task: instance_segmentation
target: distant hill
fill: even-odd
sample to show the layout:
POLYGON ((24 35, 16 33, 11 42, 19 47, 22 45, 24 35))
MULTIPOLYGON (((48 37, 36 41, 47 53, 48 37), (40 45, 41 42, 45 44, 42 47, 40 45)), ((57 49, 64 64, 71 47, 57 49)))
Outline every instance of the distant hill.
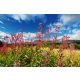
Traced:
POLYGON ((74 42, 72 43, 77 42, 75 43, 80 43, 80 40, 67 40, 70 42, 74 42))

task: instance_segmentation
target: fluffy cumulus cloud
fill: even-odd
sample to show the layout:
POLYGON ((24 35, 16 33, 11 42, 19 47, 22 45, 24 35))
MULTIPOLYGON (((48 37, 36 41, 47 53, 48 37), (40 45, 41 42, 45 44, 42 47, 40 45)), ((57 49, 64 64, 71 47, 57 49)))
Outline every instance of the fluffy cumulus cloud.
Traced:
MULTIPOLYGON (((36 37, 36 33, 32 33, 28 32, 29 33, 23 32, 23 38, 24 40, 28 40, 30 38, 35 38, 36 37)), ((11 40, 11 35, 6 33, 2 31, 0 31, 0 40, 3 40, 5 36, 8 36, 11 40)), ((17 32, 16 34, 18 34, 17 32)), ((20 33, 20 32, 19 31, 19 33, 20 33)))
MULTIPOLYGON (((30 42, 32 38, 33 42, 35 40, 37 40, 37 36, 36 38, 37 34, 39 34, 39 31, 38 33, 24 32, 23 32, 23 38, 26 43, 26 41, 30 42)), ((0 31, 0 40, 3 41, 4 41, 4 37, 7 36, 8 36, 10 40, 11 38, 11 34, 8 34, 4 32, 0 31)), ((45 35, 40 33, 44 38, 45 35)), ((15 35, 22 33, 20 32, 14 34, 17 34, 15 35)))
MULTIPOLYGON (((61 14, 59 21, 61 22, 57 24, 61 26, 62 26, 60 30, 62 31, 66 30, 64 31, 67 31, 67 35, 70 36, 70 40, 80 40, 80 27, 79 29, 80 25, 79 26, 80 22, 80 14, 63 14, 62 16, 61 14)), ((57 37, 60 39, 63 37, 61 36, 57 37)), ((55 23, 54 25, 56 25, 55 23)), ((63 34, 64 34, 64 33, 63 32, 63 34)))
POLYGON ((53 22, 55 23, 51 23, 46 27, 53 27, 57 26, 62 27, 63 25, 63 23, 59 22, 53 22))
POLYGON ((10 36, 10 34, 8 34, 2 31, 0 31, 0 36, 10 36))
POLYGON ((80 30, 75 29, 71 31, 73 32, 73 34, 69 34, 70 38, 70 40, 80 40, 80 30))
POLYGON ((48 26, 49 30, 48 28, 50 34, 51 33, 57 33, 56 30, 56 27, 59 27, 59 32, 58 33, 62 34, 61 33, 63 32, 60 31, 64 28, 62 23, 61 22, 58 22, 54 23, 50 23, 48 26))
POLYGON ((61 22, 62 20, 63 24, 69 24, 74 22, 80 20, 80 14, 63 14, 65 15, 61 15, 60 20, 61 22))
MULTIPOLYGON (((70 37, 69 40, 80 40, 80 30, 76 29, 73 29, 72 32, 72 34, 68 34, 70 33, 66 34, 66 35, 70 37)), ((63 36, 58 36, 58 39, 62 39, 63 36)))
POLYGON ((26 41, 27 38, 27 40, 31 38, 35 38, 36 37, 36 33, 27 32, 29 33, 23 32, 23 37, 26 41))
POLYGON ((43 14, 13 14, 8 16, 12 17, 15 21, 16 19, 18 22, 25 21, 25 20, 30 21, 31 20, 35 22, 35 19, 39 19, 43 21, 45 24, 46 20, 46 16, 43 14))
POLYGON ((45 34, 43 34, 40 32, 35 33, 27 32, 29 33, 23 32, 23 37, 25 41, 30 41, 32 38, 33 41, 38 40, 36 39, 40 36, 44 38, 45 36, 45 34))
MULTIPOLYGON (((72 29, 72 34, 68 34, 66 35, 70 37, 69 40, 80 40, 80 30, 75 30, 77 29, 73 30, 72 29)), ((58 40, 59 38, 61 40, 63 36, 58 36, 58 40)))
POLYGON ((12 18, 20 22, 22 20, 26 20, 27 18, 27 16, 22 14, 14 14, 10 16, 12 17, 12 18))
POLYGON ((53 23, 54 26, 57 26, 62 27, 64 25, 60 22, 53 23))
POLYGON ((6 33, 2 31, 0 31, 0 40, 4 40, 2 39, 6 36, 11 37, 11 35, 6 33))

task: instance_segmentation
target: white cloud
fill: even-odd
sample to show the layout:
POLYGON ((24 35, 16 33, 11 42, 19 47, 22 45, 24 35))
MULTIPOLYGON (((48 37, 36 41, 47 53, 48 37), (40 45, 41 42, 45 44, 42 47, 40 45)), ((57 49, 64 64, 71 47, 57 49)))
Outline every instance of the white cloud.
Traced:
MULTIPOLYGON (((72 29, 72 34, 65 34, 70 37, 69 40, 80 40, 80 30, 74 29, 73 31, 72 29)), ((58 36, 58 40, 59 38, 61 40, 63 36, 58 36)))
POLYGON ((55 28, 53 27, 52 26, 50 30, 49 28, 49 32, 51 33, 55 33, 55 28))
POLYGON ((46 18, 45 15, 41 14, 13 14, 9 16, 13 18, 13 19, 19 21, 17 22, 26 21, 24 20, 30 21, 31 20, 35 22, 36 17, 37 18, 44 22, 45 23, 46 22, 46 18))
POLYGON ((57 40, 58 39, 60 39, 60 40, 64 37, 62 36, 58 36, 57 40))
POLYGON ((12 18, 20 22, 22 20, 26 20, 27 18, 27 16, 23 14, 14 14, 10 16, 12 17, 12 18))
MULTIPOLYGON (((29 33, 23 32, 23 37, 24 41, 27 40, 29 41, 30 37, 32 39, 36 37, 36 33, 27 32, 29 33)), ((6 36, 10 37, 8 38, 11 39, 11 35, 6 33, 2 31, 0 31, 0 40, 4 41, 4 37, 6 36)), ((15 34, 21 33, 19 32, 15 34)))
POLYGON ((80 35, 78 34, 72 34, 74 35, 69 35, 71 41, 72 40, 80 40, 80 35))
POLYGON ((62 23, 64 24, 68 24, 78 20, 80 20, 80 14, 65 14, 60 17, 60 21, 64 22, 62 23))
MULTIPOLYGON (((29 32, 25 33, 27 32, 23 32, 23 37, 24 41, 28 41, 29 42, 32 38, 33 42, 35 40, 37 40, 36 34, 41 34, 39 32, 37 33, 33 33, 29 32)), ((4 41, 4 37, 7 36, 9 37, 9 42, 11 38, 11 35, 6 33, 2 31, 0 31, 0 40, 4 41)), ((20 34, 22 32, 17 32, 19 33, 14 33, 16 34, 20 34)), ((46 35, 42 34, 43 37, 46 35)))
POLYGON ((23 32, 23 35, 24 39, 33 38, 37 37, 36 36, 36 33, 27 32, 29 33, 23 32))
POLYGON ((4 24, 1 20, 0 23, 0 24, 4 24))
POLYGON ((0 31, 0 36, 10 36, 10 34, 8 34, 2 31, 0 31))
MULTIPOLYGON (((48 25, 48 29, 49 33, 57 33, 56 30, 56 26, 60 27, 60 29, 59 32, 57 32, 61 34, 63 32, 60 31, 62 27, 63 29, 63 24, 59 22, 55 22, 57 23, 51 23, 48 25)), ((47 34, 47 31, 46 32, 47 34)))
POLYGON ((2 39, 6 36, 11 37, 11 35, 6 33, 2 31, 0 31, 0 40, 4 40, 2 39))
POLYGON ((27 32, 29 33, 23 32, 23 36, 24 40, 29 41, 32 39, 32 41, 37 40, 39 36, 40 35, 43 39, 45 36, 45 34, 43 34, 40 32, 35 33, 27 32))
POLYGON ((71 31, 71 30, 70 26, 66 27, 64 26, 60 28, 61 31, 65 31, 65 30, 69 32, 71 31))
POLYGON ((57 26, 62 27, 64 25, 60 22, 53 23, 54 26, 57 26))
POLYGON ((69 34, 70 40, 80 40, 80 30, 75 29, 71 31, 73 32, 73 34, 69 34))

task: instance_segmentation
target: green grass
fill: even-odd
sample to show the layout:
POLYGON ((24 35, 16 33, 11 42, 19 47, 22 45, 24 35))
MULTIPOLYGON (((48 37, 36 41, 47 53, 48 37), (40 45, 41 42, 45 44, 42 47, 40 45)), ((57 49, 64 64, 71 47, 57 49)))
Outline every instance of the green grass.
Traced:
MULTIPOLYGON (((25 47, 21 50, 22 49, 16 49, 18 50, 14 51, 10 48, 9 47, 8 52, 4 53, 6 54, 0 53, 0 66, 7 67, 11 67, 15 66, 22 67, 56 67, 61 66, 58 64, 59 60, 59 56, 60 58, 59 53, 60 55, 59 50, 60 49, 52 49, 51 51, 49 47, 45 47, 38 49, 37 50, 34 46, 32 49, 29 47, 25 47)), ((64 50, 64 54, 62 55, 64 55, 63 60, 64 67, 70 67, 74 66, 79 67, 80 65, 80 50, 75 50, 74 53, 74 59, 72 60, 70 55, 72 54, 70 53, 69 49, 66 50, 64 50)))

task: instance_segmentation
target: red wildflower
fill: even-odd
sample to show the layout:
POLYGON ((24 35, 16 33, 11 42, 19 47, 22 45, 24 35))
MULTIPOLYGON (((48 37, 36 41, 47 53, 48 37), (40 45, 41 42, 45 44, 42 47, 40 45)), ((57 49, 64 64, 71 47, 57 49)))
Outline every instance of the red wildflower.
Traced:
POLYGON ((59 32, 60 28, 59 26, 56 26, 56 30, 55 28, 56 32, 59 32))
POLYGON ((41 22, 39 25, 39 31, 42 32, 43 28, 43 24, 41 22))

